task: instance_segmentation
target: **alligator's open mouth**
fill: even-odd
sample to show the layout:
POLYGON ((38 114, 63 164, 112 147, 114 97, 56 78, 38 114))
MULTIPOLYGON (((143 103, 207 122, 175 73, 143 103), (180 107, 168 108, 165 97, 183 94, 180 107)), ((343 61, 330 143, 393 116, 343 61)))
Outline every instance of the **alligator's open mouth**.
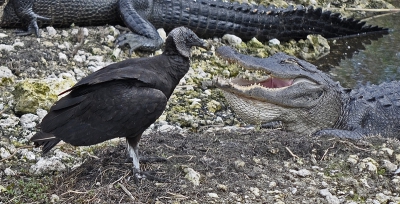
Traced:
POLYGON ((282 53, 278 53, 268 58, 257 58, 241 54, 229 47, 219 47, 216 53, 229 64, 233 64, 242 69, 237 77, 229 79, 219 78, 213 82, 216 86, 225 92, 223 93, 234 94, 236 98, 232 100, 238 101, 242 99, 247 101, 242 103, 259 103, 275 105, 282 107, 294 107, 292 108, 310 107, 318 103, 324 92, 324 86, 320 84, 318 80, 314 80, 313 75, 319 71, 314 66, 296 58, 282 53))
POLYGON ((231 82, 241 86, 249 86, 257 84, 266 88, 277 88, 286 87, 292 85, 294 81, 294 79, 284 79, 276 78, 268 75, 258 80, 252 79, 254 80, 250 80, 243 78, 240 77, 232 79, 231 82))
POLYGON ((300 64, 299 61, 286 55, 281 58, 277 57, 265 58, 257 58, 244 55, 238 53, 230 47, 220 47, 217 51, 217 55, 224 60, 227 65, 233 64, 241 69, 240 74, 236 77, 228 80, 223 78, 218 78, 216 85, 220 88, 227 90, 228 89, 243 89, 248 90, 255 87, 261 88, 265 88, 270 90, 289 87, 299 83, 306 83, 316 85, 318 84, 309 78, 297 73, 302 69, 303 64, 300 64), (292 69, 293 71, 292 72, 288 71, 292 69), (293 70, 294 66, 296 70, 293 70))
MULTIPOLYGON (((216 85, 224 90, 225 85, 230 84, 230 87, 233 88, 232 85, 236 88, 240 88, 247 89, 253 87, 261 87, 269 89, 284 88, 300 83, 304 83, 306 82, 312 84, 317 84, 309 79, 299 77, 297 78, 281 78, 273 76, 271 74, 258 70, 254 71, 250 69, 246 69, 242 68, 243 69, 243 73, 234 78, 227 79, 219 78, 216 85)), ((239 63, 238 66, 241 67, 239 63)))

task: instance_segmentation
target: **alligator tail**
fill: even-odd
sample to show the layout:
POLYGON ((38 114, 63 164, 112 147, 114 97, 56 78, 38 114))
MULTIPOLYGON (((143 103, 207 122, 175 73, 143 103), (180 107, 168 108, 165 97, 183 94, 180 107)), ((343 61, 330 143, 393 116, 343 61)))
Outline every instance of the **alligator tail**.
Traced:
POLYGON ((292 39, 303 39, 310 34, 320 34, 327 38, 332 38, 360 34, 377 31, 387 31, 387 29, 375 26, 366 26, 365 23, 358 20, 342 18, 339 13, 333 13, 329 11, 324 11, 320 8, 306 7, 299 5, 286 8, 279 8, 275 6, 269 6, 244 4, 209 0, 169 0, 159 1, 155 0, 154 8, 149 20, 157 27, 162 27, 168 31, 178 26, 186 26, 191 29, 198 35, 203 38, 221 37, 225 34, 233 34, 238 36, 245 40, 249 40, 255 36, 258 40, 264 41, 275 38, 284 41, 292 39))

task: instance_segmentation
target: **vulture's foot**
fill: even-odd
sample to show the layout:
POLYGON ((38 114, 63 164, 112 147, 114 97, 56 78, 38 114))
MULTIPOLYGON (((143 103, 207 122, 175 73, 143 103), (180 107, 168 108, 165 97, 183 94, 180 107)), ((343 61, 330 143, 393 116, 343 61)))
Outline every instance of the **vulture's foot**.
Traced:
POLYGON ((139 180, 144 179, 152 180, 160 182, 168 182, 168 179, 166 179, 159 177, 155 176, 156 172, 154 171, 141 171, 138 169, 134 168, 133 171, 135 182, 136 183, 138 184, 139 182, 139 180))

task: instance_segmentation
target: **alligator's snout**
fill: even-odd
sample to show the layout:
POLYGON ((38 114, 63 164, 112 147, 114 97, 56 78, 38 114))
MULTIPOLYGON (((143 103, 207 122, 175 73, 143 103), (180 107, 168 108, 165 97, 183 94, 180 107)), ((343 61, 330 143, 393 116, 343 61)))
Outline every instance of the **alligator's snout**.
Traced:
POLYGON ((217 55, 229 63, 234 63, 245 69, 235 78, 229 79, 219 78, 213 83, 222 90, 226 99, 230 106, 240 118, 249 123, 256 124, 265 124, 278 121, 288 130, 294 131, 303 134, 309 134, 322 127, 331 127, 338 117, 339 113, 340 101, 337 96, 338 93, 334 88, 328 89, 330 85, 338 87, 326 74, 318 70, 315 66, 297 58, 282 53, 278 53, 268 58, 259 58, 241 54, 229 47, 224 46, 217 49, 217 55), (321 124, 312 128, 311 126, 302 124, 313 118, 318 118, 316 122, 321 124), (320 104, 333 104, 325 109, 319 108, 320 104))

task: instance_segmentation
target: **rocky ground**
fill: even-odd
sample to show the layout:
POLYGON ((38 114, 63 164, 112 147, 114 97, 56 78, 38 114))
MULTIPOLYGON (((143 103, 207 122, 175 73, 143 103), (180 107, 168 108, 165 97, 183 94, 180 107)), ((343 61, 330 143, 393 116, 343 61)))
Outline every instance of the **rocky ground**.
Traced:
MULTIPOLYGON (((223 39, 208 39, 213 46, 208 50, 198 49, 193 50, 191 68, 170 99, 167 109, 157 122, 148 129, 140 144, 140 154, 146 156, 157 156, 168 158, 166 163, 142 164, 143 170, 154 171, 158 177, 166 178, 170 182, 161 182, 142 180, 138 186, 132 181, 131 164, 125 162, 124 140, 115 140, 91 147, 73 147, 67 144, 60 144, 51 152, 44 156, 27 141, 37 131, 36 126, 52 104, 58 99, 58 94, 92 72, 111 63, 133 57, 142 57, 154 54, 138 52, 129 57, 127 48, 116 48, 113 41, 121 32, 113 26, 93 27, 73 27, 67 28, 45 28, 41 30, 42 38, 38 39, 32 36, 16 37, 11 29, 0 29, 0 203, 167 203, 372 203, 400 203, 400 176, 392 174, 400 165, 400 148, 398 140, 373 137, 360 141, 350 141, 331 138, 318 138, 302 137, 279 130, 261 130, 245 126, 227 106, 219 90, 207 86, 216 75, 235 76, 240 70, 236 67, 227 65, 215 56, 214 49, 225 43, 239 43, 235 46, 243 52, 263 57, 278 51, 282 51, 309 59, 313 59, 329 51, 326 40, 318 36, 309 36, 309 40, 277 44, 273 42, 261 43, 255 40, 241 44, 236 37, 227 36, 223 39)), ((391 4, 380 0, 366 1, 307 1, 296 1, 296 3, 321 5, 326 8, 355 7, 364 8, 392 8, 391 4)), ((345 15, 364 16, 363 11, 345 15)), ((275 2, 279 5, 287 5, 285 1, 275 2)))

